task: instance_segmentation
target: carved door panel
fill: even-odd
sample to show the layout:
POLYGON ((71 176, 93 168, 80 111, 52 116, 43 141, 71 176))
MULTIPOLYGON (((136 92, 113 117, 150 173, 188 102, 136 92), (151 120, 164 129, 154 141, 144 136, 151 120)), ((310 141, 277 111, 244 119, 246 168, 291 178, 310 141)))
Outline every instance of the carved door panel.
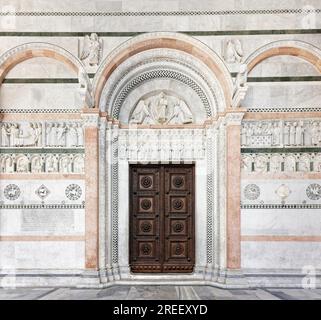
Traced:
POLYGON ((194 263, 194 165, 130 165, 130 264, 132 272, 193 272, 194 263))

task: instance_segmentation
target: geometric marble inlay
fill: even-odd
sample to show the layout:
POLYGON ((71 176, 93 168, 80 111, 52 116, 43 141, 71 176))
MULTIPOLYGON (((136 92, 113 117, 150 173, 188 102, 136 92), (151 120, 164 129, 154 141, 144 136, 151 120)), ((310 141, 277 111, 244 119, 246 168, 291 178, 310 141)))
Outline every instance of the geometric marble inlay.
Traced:
POLYGON ((82 193, 82 190, 80 186, 76 184, 72 184, 68 185, 65 191, 65 194, 68 199, 73 200, 77 200, 81 197, 82 193))
POLYGON ((4 195, 6 199, 11 200, 15 200, 19 198, 21 192, 19 187, 17 185, 13 184, 10 184, 6 186, 4 190, 4 195))
POLYGON ((321 197, 321 186, 318 184, 314 183, 309 185, 306 190, 306 193, 309 199, 314 200, 319 200, 321 197))
POLYGON ((244 189, 244 195, 246 199, 251 200, 256 200, 260 195, 260 187, 255 184, 248 184, 244 189))
POLYGON ((49 189, 44 185, 41 185, 35 192, 36 196, 37 194, 43 201, 50 193, 49 189))

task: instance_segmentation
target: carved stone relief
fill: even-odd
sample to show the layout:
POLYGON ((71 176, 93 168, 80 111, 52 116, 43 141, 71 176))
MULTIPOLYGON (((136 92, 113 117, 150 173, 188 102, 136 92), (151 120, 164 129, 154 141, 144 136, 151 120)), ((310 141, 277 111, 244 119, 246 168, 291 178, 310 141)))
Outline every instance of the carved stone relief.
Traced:
POLYGON ((250 173, 251 172, 272 172, 270 173, 285 172, 289 173, 292 172, 321 172, 321 153, 290 153, 250 154, 242 154, 242 171, 250 173))
POLYGON ((1 123, 1 147, 38 147, 42 146, 42 138, 41 140, 43 130, 42 127, 42 123, 34 122, 36 123, 1 123))
POLYGON ((3 173, 70 173, 84 173, 84 154, 2 154, 0 157, 0 172, 3 173))
POLYGON ((48 147, 83 147, 84 144, 83 125, 81 122, 53 122, 51 123, 46 123, 46 140, 45 145, 48 147))
POLYGON ((82 122, 76 121, 72 122, 68 121, 69 122, 38 122, 4 123, 1 124, 1 147, 78 147, 83 147, 84 143, 83 126, 82 122))
POLYGON ((242 127, 242 135, 241 142, 243 148, 250 147, 280 147, 287 146, 291 147, 299 146, 312 147, 321 146, 321 120, 293 120, 289 121, 277 120, 272 120, 270 121, 244 121, 242 127))
POLYGON ((223 51, 224 60, 228 63, 239 63, 242 61, 244 54, 241 41, 238 39, 228 39, 223 42, 224 52, 223 51))
POLYGON ((103 40, 99 38, 97 34, 95 33, 91 33, 91 35, 85 35, 83 39, 79 39, 79 57, 81 61, 86 65, 84 66, 98 66, 102 58, 103 42, 103 40))
POLYGON ((127 159, 143 161, 149 161, 153 160, 160 161, 165 161, 185 159, 202 159, 205 155, 205 131, 202 129, 155 129, 151 130, 147 129, 122 129, 119 134, 118 154, 120 159, 127 159))
POLYGON ((161 92, 161 93, 145 99, 140 100, 134 109, 130 118, 129 122, 133 124, 187 124, 193 122, 193 116, 189 108, 186 103, 182 100, 176 97, 161 92))

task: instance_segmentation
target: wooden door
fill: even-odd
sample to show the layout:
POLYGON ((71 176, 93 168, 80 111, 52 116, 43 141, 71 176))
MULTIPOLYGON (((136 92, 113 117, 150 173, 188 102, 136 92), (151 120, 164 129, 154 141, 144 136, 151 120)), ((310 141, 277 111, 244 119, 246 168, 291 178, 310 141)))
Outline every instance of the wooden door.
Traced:
POLYGON ((194 165, 131 165, 130 168, 130 249, 130 264, 132 272, 170 273, 177 272, 192 272, 194 267, 195 260, 194 237, 194 165))

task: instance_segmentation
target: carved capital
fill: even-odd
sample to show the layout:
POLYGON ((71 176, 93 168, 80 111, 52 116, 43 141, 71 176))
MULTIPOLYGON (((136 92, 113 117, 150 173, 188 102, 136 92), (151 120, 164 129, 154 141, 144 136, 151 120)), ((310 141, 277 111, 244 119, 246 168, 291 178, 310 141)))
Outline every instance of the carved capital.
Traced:
POLYGON ((245 113, 246 112, 230 112, 232 113, 227 113, 224 119, 226 121, 224 121, 226 125, 238 125, 240 126, 245 113))
POLYGON ((241 103, 245 97, 246 93, 248 89, 248 85, 246 83, 244 86, 238 87, 233 97, 231 106, 232 106, 233 109, 236 109, 240 107, 241 103))
POLYGON ((94 112, 96 113, 83 113, 81 116, 84 122, 84 126, 85 128, 90 127, 97 127, 98 129, 99 123, 99 112, 94 112))

